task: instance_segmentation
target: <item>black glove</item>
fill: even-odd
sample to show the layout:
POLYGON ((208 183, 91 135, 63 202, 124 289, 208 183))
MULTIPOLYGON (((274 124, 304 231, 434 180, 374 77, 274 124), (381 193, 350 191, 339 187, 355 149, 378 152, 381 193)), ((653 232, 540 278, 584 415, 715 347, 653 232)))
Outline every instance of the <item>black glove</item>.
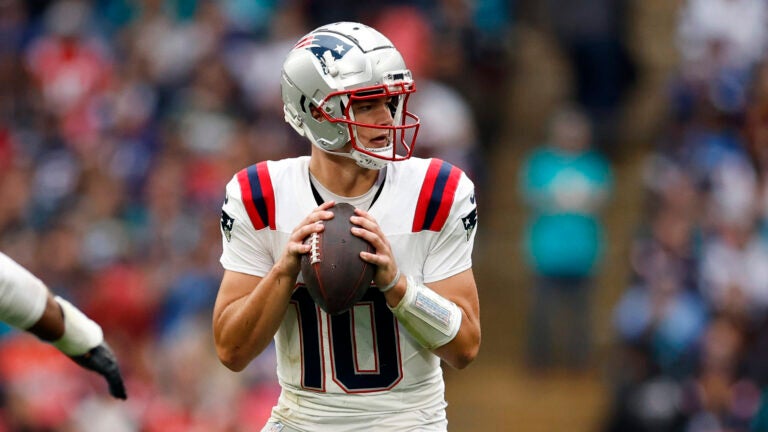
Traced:
POLYGON ((97 372, 105 378, 108 384, 110 393, 113 397, 125 400, 127 397, 123 379, 119 370, 116 358, 110 347, 104 342, 103 342, 83 355, 75 356, 70 356, 71 359, 84 368, 97 372))

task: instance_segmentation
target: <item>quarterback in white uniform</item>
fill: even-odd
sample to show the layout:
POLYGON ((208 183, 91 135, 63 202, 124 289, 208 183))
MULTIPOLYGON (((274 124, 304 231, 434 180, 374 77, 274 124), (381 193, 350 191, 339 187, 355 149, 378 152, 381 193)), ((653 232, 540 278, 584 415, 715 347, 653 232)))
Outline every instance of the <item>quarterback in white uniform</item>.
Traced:
POLYGON ((288 123, 313 143, 312 156, 260 162, 238 172, 228 184, 222 212, 223 253, 221 259, 225 273, 214 310, 213 323, 217 352, 223 364, 239 372, 274 339, 277 356, 277 375, 283 390, 264 431, 445 431, 447 427, 441 359, 453 367, 463 368, 475 358, 480 344, 479 304, 471 260, 476 224, 474 185, 460 169, 438 159, 410 158, 419 118, 407 112, 407 98, 416 89, 398 51, 377 31, 358 23, 337 23, 314 30, 298 42, 283 66, 283 96, 288 123), (323 229, 321 222, 332 217, 334 203, 347 202, 356 207, 353 233, 371 242, 376 253, 361 253, 361 258, 378 266, 370 290, 351 310, 331 317, 313 302, 299 274, 299 257, 308 250, 302 239, 323 229), (316 76, 308 77, 307 68, 312 67, 316 76))

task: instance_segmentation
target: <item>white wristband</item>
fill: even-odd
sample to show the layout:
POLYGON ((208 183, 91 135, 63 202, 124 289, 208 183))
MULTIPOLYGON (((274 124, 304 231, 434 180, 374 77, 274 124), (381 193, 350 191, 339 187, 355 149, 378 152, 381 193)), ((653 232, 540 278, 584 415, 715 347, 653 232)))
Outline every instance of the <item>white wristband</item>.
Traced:
POLYGON ((390 308, 397 319, 408 331, 411 336, 427 349, 432 350, 448 343, 456 336, 461 325, 462 317, 462 311, 456 304, 427 287, 415 281, 412 277, 407 277, 406 293, 395 308, 390 308))
POLYGON ((401 272, 399 268, 395 276, 391 282, 387 285, 383 287, 379 287, 379 291, 383 293, 385 293, 393 288, 399 281, 401 277, 401 272))
POLYGON ((75 356, 84 354, 100 344, 103 340, 103 333, 101 327, 68 301, 56 295, 55 299, 61 307, 63 312, 65 324, 65 328, 63 336, 52 344, 66 355, 71 356, 75 356))

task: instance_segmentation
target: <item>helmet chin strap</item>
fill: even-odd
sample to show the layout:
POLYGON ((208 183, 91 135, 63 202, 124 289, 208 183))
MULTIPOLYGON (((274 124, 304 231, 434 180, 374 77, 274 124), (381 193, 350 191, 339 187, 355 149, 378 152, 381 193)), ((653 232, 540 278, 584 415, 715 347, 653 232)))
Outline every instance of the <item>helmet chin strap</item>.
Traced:
MULTIPOLYGON (((314 146, 324 152, 329 154, 346 157, 355 160, 356 164, 361 167, 372 170, 382 170, 390 161, 385 159, 381 159, 361 152, 353 148, 348 152, 337 151, 326 148, 318 142, 311 130, 306 129, 306 124, 302 131, 309 139, 314 146)), ((374 148, 364 147, 366 151, 373 153, 389 154, 392 152, 394 144, 390 141, 387 146, 380 148, 374 148)), ((353 132, 357 139, 357 132, 356 128, 353 132)))
MULTIPOLYGON (((347 152, 329 150, 324 148, 320 145, 313 142, 314 146, 324 152, 336 156, 342 156, 354 160, 357 165, 363 168, 374 170, 379 170, 387 166, 390 161, 365 154, 365 153, 353 149, 347 152)), ((392 151, 392 144, 389 145, 381 148, 366 148, 366 150, 375 153, 387 153, 392 151)))
MULTIPOLYGON (((388 160, 378 158, 362 152, 353 147, 348 154, 348 156, 355 160, 358 166, 372 170, 380 170, 387 166, 388 160)), ((394 144, 390 141, 387 146, 380 148, 371 148, 362 146, 365 150, 371 153, 375 153, 388 154, 392 152, 394 144)), ((354 126, 352 132, 356 141, 359 142, 357 126, 354 126)), ((354 113, 350 110, 349 116, 354 121, 354 113)))
MULTIPOLYGON (((365 154, 353 148, 347 155, 356 161, 357 165, 372 170, 380 170, 387 166, 389 161, 365 154)), ((390 144, 385 147, 379 148, 365 148, 369 151, 375 153, 391 153, 393 144, 390 144)))
MULTIPOLYGON (((359 167, 374 170, 381 170, 391 161, 371 156, 352 148, 349 152, 335 151, 326 149, 316 143, 314 139, 310 138, 314 146, 324 152, 332 155, 346 157, 354 160, 359 167)), ((389 154, 392 150, 393 144, 390 144, 381 148, 366 148, 366 150, 375 153, 389 154)))

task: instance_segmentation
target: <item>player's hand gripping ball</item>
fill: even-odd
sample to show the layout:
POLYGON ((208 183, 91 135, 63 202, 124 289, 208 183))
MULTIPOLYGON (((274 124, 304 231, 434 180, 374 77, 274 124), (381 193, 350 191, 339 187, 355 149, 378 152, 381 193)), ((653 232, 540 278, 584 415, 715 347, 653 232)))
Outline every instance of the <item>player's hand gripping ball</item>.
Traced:
POLYGON ((374 252, 373 246, 365 240, 352 234, 350 218, 354 213, 354 207, 346 203, 340 203, 329 209, 335 214, 332 219, 324 221, 325 229, 321 232, 310 235, 304 242, 312 246, 310 252, 302 256, 301 271, 305 284, 312 298, 323 310, 332 315, 337 315, 348 310, 363 297, 371 285, 375 269, 373 265, 362 260, 359 255, 361 251, 374 252))

